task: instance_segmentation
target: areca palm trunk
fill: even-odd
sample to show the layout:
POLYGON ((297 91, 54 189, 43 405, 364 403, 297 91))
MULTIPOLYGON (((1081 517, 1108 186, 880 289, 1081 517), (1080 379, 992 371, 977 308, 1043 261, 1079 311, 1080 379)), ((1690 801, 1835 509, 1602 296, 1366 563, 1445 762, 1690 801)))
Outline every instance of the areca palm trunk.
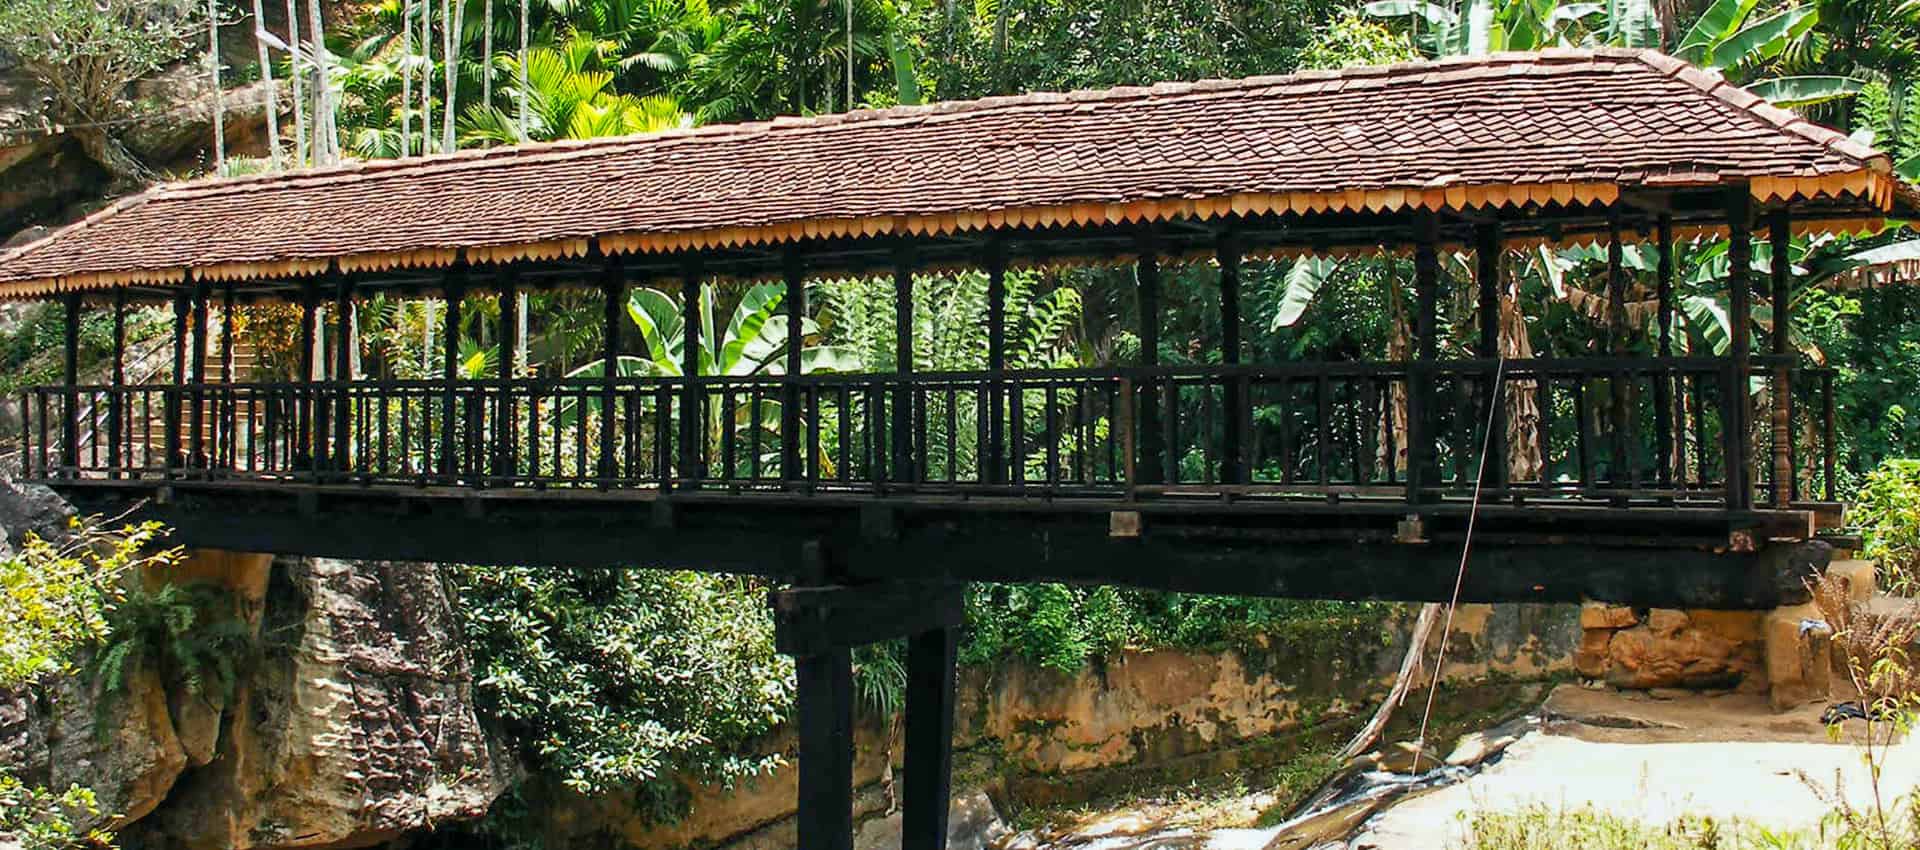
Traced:
POLYGON ((212 117, 213 137, 214 169, 216 174, 224 174, 225 158, 224 133, 224 95, 220 80, 219 25, 217 0, 208 0, 208 64, 213 94, 214 105, 212 117))
POLYGON ((262 0, 253 0, 252 9, 256 27, 255 32, 258 61, 265 88, 265 113, 270 163, 275 171, 279 170, 283 165, 278 125, 278 98, 271 65, 269 48, 261 35, 266 29, 262 0))
POLYGON ((315 69, 313 129, 314 137, 312 148, 316 162, 331 165, 337 158, 337 138, 330 84, 331 64, 325 44, 325 27, 319 0, 308 0, 311 33, 310 40, 315 69))
POLYGON ((432 0, 421 0, 421 48, 425 61, 423 68, 421 87, 421 148, 423 155, 433 152, 433 122, 432 95, 433 61, 432 16, 433 4, 432 0))
POLYGON ((305 114, 303 75, 300 66, 298 51, 301 41, 296 0, 285 0, 288 28, 287 44, 291 53, 290 70, 291 95, 293 102, 294 121, 295 163, 296 167, 303 165, 308 161, 308 141, 305 114))
POLYGON ((493 0, 483 0, 482 67, 482 103, 490 107, 492 103, 492 94, 491 71, 492 49, 491 39, 493 27, 493 0))
POLYGON ((452 0, 443 0, 443 19, 442 30, 445 43, 443 48, 445 73, 441 147, 443 152, 449 152, 455 149, 454 121, 457 108, 457 92, 458 58, 460 46, 462 13, 460 5, 452 0))
POLYGON ((412 0, 405 0, 402 5, 401 16, 402 56, 401 64, 402 90, 399 101, 400 130, 398 151, 401 158, 411 156, 411 116, 409 112, 412 106, 412 81, 411 60, 413 55, 412 0))
POLYGON ((519 135, 522 142, 527 141, 529 135, 528 102, 527 88, 529 83, 525 58, 528 50, 529 36, 529 0, 520 0, 519 19, 518 85, 519 117, 519 135))

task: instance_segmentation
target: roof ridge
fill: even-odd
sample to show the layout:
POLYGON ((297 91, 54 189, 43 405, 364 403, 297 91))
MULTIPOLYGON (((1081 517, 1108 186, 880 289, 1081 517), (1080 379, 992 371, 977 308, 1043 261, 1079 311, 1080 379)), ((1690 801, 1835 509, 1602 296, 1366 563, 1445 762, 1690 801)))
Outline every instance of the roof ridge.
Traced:
POLYGON ((1305 69, 1286 74, 1160 82, 1093 89, 1049 90, 807 116, 783 115, 764 120, 708 125, 612 137, 534 142, 394 159, 361 160, 294 171, 175 181, 152 187, 203 196, 259 187, 350 178, 362 175, 527 159, 546 161, 618 151, 634 145, 662 145, 684 140, 745 137, 770 132, 791 132, 860 123, 982 112, 1030 106, 1223 93, 1337 79, 1409 77, 1439 69, 1524 64, 1557 64, 1603 58, 1629 61, 1649 55, 1669 58, 1649 49, 1607 48, 1553 48, 1535 52, 1508 51, 1470 56, 1451 56, 1397 63, 1336 69, 1305 69))
POLYGON ((1719 71, 1704 69, 1680 59, 1649 49, 1634 51, 1638 60, 1666 76, 1685 83, 1745 114, 1781 131, 1793 134, 1858 161, 1863 165, 1881 173, 1891 173, 1891 155, 1858 142, 1843 133, 1808 120, 1795 112, 1775 106, 1764 98, 1730 82, 1719 71))

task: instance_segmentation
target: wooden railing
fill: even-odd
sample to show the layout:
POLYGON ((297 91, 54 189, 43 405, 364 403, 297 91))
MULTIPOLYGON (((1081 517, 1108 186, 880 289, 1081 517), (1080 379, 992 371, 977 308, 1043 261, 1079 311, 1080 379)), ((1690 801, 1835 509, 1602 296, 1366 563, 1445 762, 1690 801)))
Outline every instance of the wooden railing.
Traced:
POLYGON ((779 377, 625 378, 44 387, 26 391, 25 478, 52 481, 77 478, 277 481, 369 485, 887 493, 905 492, 1150 498, 1210 492, 1249 497, 1395 497, 1418 501, 1467 493, 1482 479, 1487 497, 1746 502, 1786 486, 1793 499, 1833 498, 1834 471, 1832 372, 1755 357, 1745 401, 1757 407, 1744 433, 1729 433, 1741 399, 1733 362, 1723 358, 1601 358, 1222 366, 779 377), (1782 367, 1790 374, 1789 482, 1772 481, 1771 384, 1782 367), (1726 481, 1731 457, 1751 470, 1752 487, 1726 481))

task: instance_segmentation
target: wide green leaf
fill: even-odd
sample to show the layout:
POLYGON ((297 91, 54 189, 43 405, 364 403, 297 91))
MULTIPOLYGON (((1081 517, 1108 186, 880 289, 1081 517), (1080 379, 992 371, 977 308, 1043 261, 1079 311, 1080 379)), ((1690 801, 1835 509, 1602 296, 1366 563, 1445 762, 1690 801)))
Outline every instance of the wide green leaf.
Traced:
POLYGON ((1848 77, 1812 75, 1781 77, 1760 81, 1747 86, 1747 90, 1768 100, 1778 107, 1799 107, 1852 96, 1859 93, 1865 85, 1864 81, 1848 77))
POLYGON ((1676 50, 1678 56, 1697 62, 1711 46, 1733 34, 1747 18, 1760 0, 1716 0, 1695 22, 1676 50))
POLYGON ((1736 67, 1744 63, 1763 61, 1779 55, 1790 41, 1802 35, 1818 21, 1817 10, 1811 6, 1788 9, 1743 27, 1740 31, 1711 47, 1704 64, 1711 69, 1724 70, 1736 67))
POLYGON ((921 95, 911 49, 902 33, 897 30, 889 34, 889 52, 895 74, 898 102, 902 105, 917 105, 921 103, 921 95))
POLYGON ((1296 259, 1286 275, 1284 290, 1280 306, 1270 328, 1276 330, 1295 325, 1312 302, 1320 289, 1339 267, 1339 261, 1331 258, 1304 256, 1296 259))

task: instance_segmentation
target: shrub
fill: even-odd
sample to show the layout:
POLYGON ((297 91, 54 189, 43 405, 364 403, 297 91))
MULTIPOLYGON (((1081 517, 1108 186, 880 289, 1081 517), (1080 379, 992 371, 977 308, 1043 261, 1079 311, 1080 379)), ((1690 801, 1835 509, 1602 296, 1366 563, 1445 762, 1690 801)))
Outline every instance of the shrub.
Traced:
POLYGON ((90 667, 107 692, 124 691, 129 672, 145 667, 154 667, 169 686, 224 702, 230 699, 245 661, 251 657, 254 643, 250 626, 232 614, 232 594, 219 586, 203 583, 167 584, 153 590, 135 589, 109 614, 110 631, 90 667))
POLYGON ((1914 592, 1915 567, 1920 565, 1920 460, 1895 459, 1887 461, 1868 475, 1856 498, 1851 519, 1865 535, 1867 555, 1878 560, 1882 578, 1889 590, 1904 595, 1914 592))
POLYGON ((0 771, 0 846, 20 847, 24 850, 68 850, 72 848, 111 846, 112 836, 104 831, 83 829, 78 824, 87 819, 96 819, 102 814, 93 791, 75 785, 60 793, 25 785, 6 773, 0 771))
POLYGON ((0 687, 29 683, 41 677, 70 670, 73 650, 106 638, 113 630, 108 617, 123 598, 122 576, 137 567, 166 566, 179 558, 178 550, 151 551, 152 544, 163 532, 157 524, 124 527, 117 531, 102 530, 95 521, 74 518, 68 538, 57 543, 29 534, 16 555, 0 561, 0 621, 8 624, 0 632, 0 687))

